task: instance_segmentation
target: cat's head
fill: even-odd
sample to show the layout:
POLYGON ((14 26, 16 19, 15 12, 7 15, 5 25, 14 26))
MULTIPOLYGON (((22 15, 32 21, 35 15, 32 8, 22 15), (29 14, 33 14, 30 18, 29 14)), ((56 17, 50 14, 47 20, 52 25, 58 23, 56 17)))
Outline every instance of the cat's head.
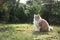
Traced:
POLYGON ((34 14, 34 19, 36 20, 40 20, 42 18, 38 15, 34 14))

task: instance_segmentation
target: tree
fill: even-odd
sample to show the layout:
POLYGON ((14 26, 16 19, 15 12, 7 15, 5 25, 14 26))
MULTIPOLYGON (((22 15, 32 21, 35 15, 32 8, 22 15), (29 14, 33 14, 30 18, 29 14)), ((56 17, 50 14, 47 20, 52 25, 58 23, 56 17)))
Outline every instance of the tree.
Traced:
MULTIPOLYGON (((42 5, 42 9, 40 13, 41 13, 41 15, 44 19, 46 19, 50 24, 59 24, 60 23, 60 21, 59 21, 60 19, 59 19, 58 15, 60 14, 58 12, 59 11, 59 8, 60 6, 58 5, 60 2, 55 3, 55 2, 52 2, 51 4, 50 3, 46 3, 46 4, 42 5), (58 7, 59 6, 59 7, 58 7)), ((42 3, 43 4, 43 3, 42 3)))

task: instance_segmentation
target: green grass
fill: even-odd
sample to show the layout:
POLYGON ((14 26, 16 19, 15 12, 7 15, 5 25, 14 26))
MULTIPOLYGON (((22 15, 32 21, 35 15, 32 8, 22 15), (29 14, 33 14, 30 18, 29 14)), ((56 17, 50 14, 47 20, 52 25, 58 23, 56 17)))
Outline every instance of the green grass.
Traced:
POLYGON ((54 30, 50 32, 36 32, 35 27, 31 24, 2 24, 1 23, 0 28, 8 28, 8 30, 3 31, 5 30, 1 31, 0 29, 0 40, 60 40, 60 26, 53 26, 54 30))

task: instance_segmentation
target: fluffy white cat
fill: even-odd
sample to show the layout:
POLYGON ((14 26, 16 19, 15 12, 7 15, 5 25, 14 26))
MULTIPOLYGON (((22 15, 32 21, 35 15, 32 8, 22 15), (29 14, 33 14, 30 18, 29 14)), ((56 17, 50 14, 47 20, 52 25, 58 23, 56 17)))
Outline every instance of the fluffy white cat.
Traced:
POLYGON ((45 19, 42 19, 39 15, 35 15, 34 13, 34 19, 33 23, 36 28, 36 31, 48 31, 53 30, 53 26, 52 28, 45 19))

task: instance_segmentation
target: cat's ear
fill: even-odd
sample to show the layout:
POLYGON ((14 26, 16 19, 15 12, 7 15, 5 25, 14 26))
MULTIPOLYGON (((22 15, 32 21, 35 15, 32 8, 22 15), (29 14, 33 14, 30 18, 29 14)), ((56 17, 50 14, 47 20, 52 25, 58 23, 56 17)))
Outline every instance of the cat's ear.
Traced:
POLYGON ((34 18, 36 15, 37 14, 34 14, 34 18))
POLYGON ((37 15, 40 17, 40 15, 38 13, 37 15))

